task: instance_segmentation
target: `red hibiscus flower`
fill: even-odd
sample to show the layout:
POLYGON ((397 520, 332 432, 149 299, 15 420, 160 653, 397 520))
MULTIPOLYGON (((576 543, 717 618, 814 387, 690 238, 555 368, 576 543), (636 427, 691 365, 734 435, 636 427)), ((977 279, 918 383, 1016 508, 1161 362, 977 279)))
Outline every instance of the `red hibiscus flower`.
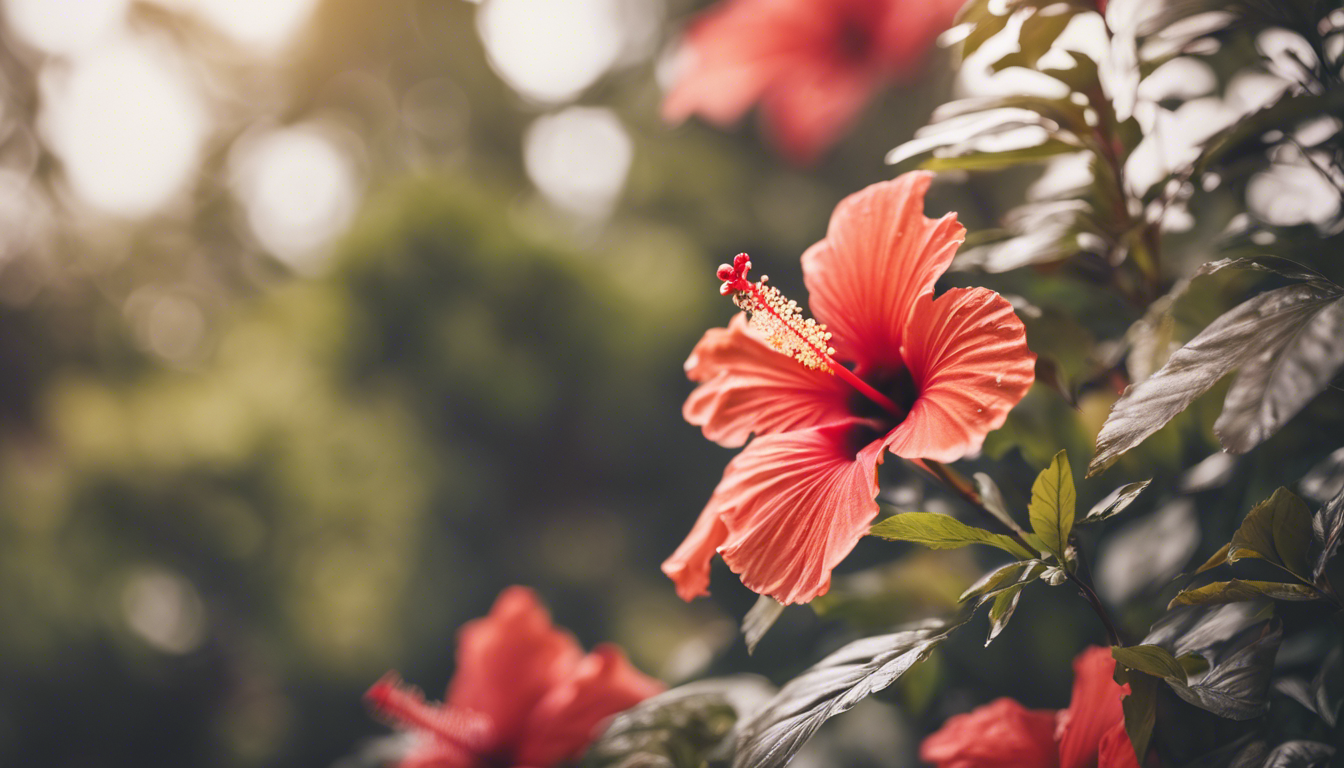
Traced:
POLYGON ((717 552, 750 589, 785 603, 804 603, 828 590, 831 571, 865 534, 878 510, 876 468, 887 450, 902 458, 953 461, 979 449, 987 432, 999 427, 1033 382, 1035 357, 1026 346, 1024 327, 1007 301, 986 288, 953 289, 933 299, 934 282, 946 269, 965 234, 952 213, 936 221, 923 216, 923 199, 932 175, 918 171, 870 187, 841 201, 831 217, 827 237, 802 255, 803 275, 819 325, 762 279, 753 284, 746 279, 752 264, 744 254, 718 270, 724 288, 747 313, 704 335, 685 364, 689 379, 699 384, 684 405, 684 417, 720 445, 737 448, 758 435, 731 463, 688 537, 662 566, 684 600, 707 594, 710 561, 717 552))
POLYGON ((457 670, 442 704, 427 704, 416 690, 404 686, 392 672, 367 691, 366 700, 379 716, 416 732, 419 738, 410 753, 398 764, 399 768, 474 768, 524 766, 547 768, 578 758, 606 719, 663 690, 662 684, 634 670, 616 645, 601 645, 585 656, 573 636, 552 626, 549 615, 531 589, 514 586, 501 593, 488 616, 465 624, 458 635, 457 670))
POLYGON ((796 163, 810 163, 850 125, 873 93, 885 83, 913 75, 939 34, 950 26, 963 0, 726 0, 697 17, 686 30, 683 46, 686 66, 663 102, 664 118, 676 124, 697 113, 716 125, 734 124, 755 102, 760 101, 768 127, 783 152, 796 163))
POLYGON ((1113 682, 1115 663, 1108 648, 1092 646, 1074 660, 1075 679, 1069 708, 1057 712, 1027 709, 1006 697, 948 720, 941 729, 925 739, 920 748, 920 759, 939 768, 1138 768, 1138 760, 1124 728, 1121 700, 1129 694, 1129 687, 1113 682))

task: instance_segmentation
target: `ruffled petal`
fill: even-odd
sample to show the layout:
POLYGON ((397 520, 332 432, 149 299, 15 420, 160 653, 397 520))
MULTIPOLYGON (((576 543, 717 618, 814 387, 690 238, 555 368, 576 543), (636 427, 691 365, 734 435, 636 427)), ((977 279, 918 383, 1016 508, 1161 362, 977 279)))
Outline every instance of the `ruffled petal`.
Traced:
POLYGON ((683 405, 683 415, 689 423, 701 427, 707 438, 726 447, 740 447, 753 432, 759 435, 794 430, 849 418, 846 406, 850 393, 846 385, 832 374, 806 368, 790 357, 773 349, 750 330, 745 315, 738 313, 726 327, 708 330, 692 352, 685 365, 688 378, 699 384, 683 405))
POLYGON ((980 449, 986 434, 1002 425, 1011 409, 1023 398, 1034 380, 1035 355, 1027 348, 1024 326, 1006 299, 984 288, 952 289, 934 301, 925 296, 918 300, 907 325, 902 353, 919 394, 908 416, 886 437, 886 445, 893 453, 904 458, 922 458, 945 462, 953 461, 980 449))
POLYGON ((839 359, 856 363, 861 374, 867 369, 899 365, 902 330, 917 298, 931 294, 938 277, 945 271, 966 234, 953 212, 935 221, 923 216, 924 195, 932 180, 931 173, 916 171, 870 186, 844 199, 833 212, 825 239, 813 245, 801 258, 810 309, 819 322, 827 323, 839 359))
POLYGON ((1053 736, 1055 725, 1055 712, 1046 710, 1027 710, 1011 698, 1001 698, 970 712, 950 717, 939 730, 925 739, 920 746, 920 759, 939 768, 1057 768, 1058 756, 1053 736))
POLYGON ((493 726, 486 752, 496 752, 519 742, 527 716, 549 690, 570 677, 583 655, 580 647, 570 634, 553 626, 548 613, 533 591, 524 587, 514 586, 502 592, 487 616, 467 623, 460 629, 457 653, 457 671, 449 687, 447 702, 449 706, 479 713, 487 717, 493 726))
POLYGON ((662 114, 667 122, 678 123, 695 114, 714 124, 725 126, 736 122, 775 83, 808 57, 808 39, 815 36, 818 16, 824 14, 824 4, 794 0, 728 0, 699 15, 687 28, 680 53, 685 59, 685 68, 663 101, 662 114))
POLYGON ((618 647, 607 644, 599 646, 582 660, 569 680, 549 692, 533 711, 524 730, 523 740, 515 755, 515 763, 523 765, 553 766, 579 757, 607 719, 664 690, 663 684, 641 673, 631 665, 618 647))
POLYGON ((1119 723, 1123 732, 1123 713, 1121 701, 1128 692, 1128 686, 1122 686, 1113 680, 1115 663, 1109 648, 1093 646, 1074 659, 1074 682, 1069 708, 1061 712, 1056 735, 1059 740, 1060 768, 1085 768, 1098 765, 1099 748, 1103 737, 1119 723))
POLYGON ((727 530, 719 516, 719 495, 717 490, 701 513, 688 536, 660 568, 674 583, 678 596, 687 601, 710 594, 708 589, 711 562, 719 547, 727 537, 727 530))
POLYGON ((870 441, 873 434, 864 422, 856 421, 758 437, 730 462, 706 512, 720 518, 728 535, 718 550, 726 563, 748 588, 786 604, 805 603, 829 590, 831 571, 866 533, 878 510, 876 472, 881 453, 879 443, 870 441))
POLYGON ((1108 730, 1102 737, 1099 748, 1098 768, 1140 768, 1138 759, 1132 743, 1121 721, 1108 730))

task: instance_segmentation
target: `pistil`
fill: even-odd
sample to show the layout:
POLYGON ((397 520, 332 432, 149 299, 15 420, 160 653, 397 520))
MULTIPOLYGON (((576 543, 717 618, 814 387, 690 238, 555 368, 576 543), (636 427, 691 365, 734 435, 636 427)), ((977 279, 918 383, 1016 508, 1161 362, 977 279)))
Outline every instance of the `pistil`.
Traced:
POLYGON ((375 713, 397 724, 413 726, 431 732, 444 741, 470 755, 479 755, 484 751, 491 727, 489 717, 470 710, 436 707, 426 703, 416 690, 406 690, 394 674, 388 674, 365 693, 366 700, 375 713))
POLYGON ((825 326, 803 316, 803 310, 768 283, 768 277, 764 275, 754 283, 746 279, 752 265, 746 253, 735 256, 733 263, 720 265, 715 273, 722 282, 720 293, 733 296, 734 304, 748 313, 752 326, 761 332, 772 347, 792 357, 809 369, 820 370, 837 376, 852 386, 861 394, 897 418, 903 420, 908 413, 888 397, 879 392, 833 358, 835 350, 827 344, 832 336, 825 326))

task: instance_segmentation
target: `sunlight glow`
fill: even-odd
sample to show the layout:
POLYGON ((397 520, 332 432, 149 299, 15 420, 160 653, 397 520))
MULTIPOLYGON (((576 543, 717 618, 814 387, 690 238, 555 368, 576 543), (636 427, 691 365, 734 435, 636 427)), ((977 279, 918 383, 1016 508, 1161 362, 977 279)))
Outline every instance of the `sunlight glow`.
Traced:
POLYGON ((319 249, 346 227, 355 211, 360 184, 358 172, 353 161, 323 126, 313 124, 280 129, 240 141, 230 159, 231 184, 245 208, 250 229, 266 249, 293 268, 302 272, 312 271, 318 264, 319 249))
POLYGON ((84 49, 108 36, 123 23, 130 0, 5 0, 3 7, 5 20, 18 36, 26 42, 50 54, 71 54, 84 49))
POLYGON ((523 96, 545 103, 557 103, 569 100, 593 83, 618 60, 624 45, 624 35, 616 0, 486 0, 477 15, 478 29, 492 65, 501 77, 523 96))
POLYGON ((201 98, 172 53, 145 40, 124 39, 75 59, 69 72, 44 78, 42 123, 48 142, 64 163, 64 171, 78 195, 91 204, 110 213, 131 217, 147 215, 162 206, 186 185, 195 167, 209 126, 201 98))
POLYGON ((600 108, 572 107, 558 113, 538 118, 529 128, 524 139, 524 159, 528 175, 549 201, 558 207, 580 215, 598 217, 608 213, 621 192, 632 161, 633 145, 618 117, 609 110, 600 108))
POLYGON ((165 5, 185 13, 194 14, 240 44, 253 47, 264 53, 273 53, 287 44, 310 17, 318 0, 159 0, 165 5))

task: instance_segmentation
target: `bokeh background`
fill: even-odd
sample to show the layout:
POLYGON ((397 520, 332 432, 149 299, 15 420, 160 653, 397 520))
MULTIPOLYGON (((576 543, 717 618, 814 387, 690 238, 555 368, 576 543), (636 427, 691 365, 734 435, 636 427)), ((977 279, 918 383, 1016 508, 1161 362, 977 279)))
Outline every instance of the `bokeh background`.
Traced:
MULTIPOLYGON (((0 766, 354 766, 375 764, 386 729, 366 715, 359 694, 389 667, 437 695, 451 673, 455 630, 511 583, 532 584, 585 644, 615 639, 644 670, 672 682, 717 671, 756 670, 781 681, 858 627, 953 610, 957 594, 982 571, 972 552, 917 553, 843 583, 821 610, 792 609, 750 659, 736 629, 754 597, 718 566, 713 599, 683 605, 657 567, 689 528, 729 456, 681 420, 682 362, 701 332, 731 315, 711 274, 716 263, 745 250, 784 288, 798 291, 798 254, 823 235, 830 210, 842 196, 895 173, 881 161, 954 92, 950 54, 934 51, 919 80, 883 91, 852 134, 813 169, 789 168, 748 120, 737 132, 663 125, 657 113, 677 31, 699 3, 673 0, 0 0, 0 721, 0 766)), ((1025 600, 1014 629, 983 653, 975 636, 875 704, 841 720, 855 733, 835 740, 846 764, 901 764, 912 743, 901 723, 924 729, 984 696, 1011 692, 1032 706, 1062 706, 1070 683, 1066 660, 1099 631, 1080 600, 1025 600), (953 695, 920 716, 936 687, 953 695)), ((1019 501, 1037 469, 1061 446, 1082 466, 1114 392, 1085 392, 1079 410, 1039 386, 982 462, 1019 501)), ((990 225, 1031 179, 996 177, 935 186, 929 211, 958 210, 973 229, 990 225)), ((1009 275, 972 280, 1094 314, 1097 326, 1117 336, 1131 319, 1063 282, 1009 275)), ((1179 569, 1200 544, 1192 507, 1152 515, 1137 536, 1175 546, 1179 569)), ((1162 440, 1126 472, 1142 478, 1146 460, 1176 467, 1215 450, 1207 434, 1162 440)), ((889 502, 939 509, 915 478, 888 462, 889 502)), ((1063 323, 1056 357, 1085 356, 1093 331, 1063 323)), ((858 572, 900 550, 865 542, 842 571, 858 572)), ((1112 567, 1119 601, 1150 587, 1124 562, 1112 567)), ((1128 478, 1083 488, 1088 502, 1128 478)))

